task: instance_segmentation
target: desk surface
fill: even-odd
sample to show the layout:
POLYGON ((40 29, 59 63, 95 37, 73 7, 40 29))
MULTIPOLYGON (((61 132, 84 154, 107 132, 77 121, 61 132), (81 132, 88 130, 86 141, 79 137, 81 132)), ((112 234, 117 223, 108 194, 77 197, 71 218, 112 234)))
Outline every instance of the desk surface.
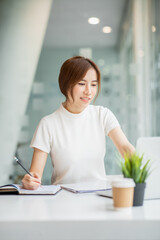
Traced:
POLYGON ((99 196, 94 193, 76 194, 61 190, 57 195, 49 196, 50 195, 42 196, 33 196, 29 195, 25 196, 19 195, 0 195, 0 235, 3 240, 7 239, 37 239, 41 240, 52 239, 56 240, 61 239, 79 240, 84 239, 96 240, 107 239, 118 239, 129 240, 131 239, 160 240, 160 200, 146 200, 143 207, 134 207, 129 211, 115 211, 113 208, 113 200, 111 199, 99 196))

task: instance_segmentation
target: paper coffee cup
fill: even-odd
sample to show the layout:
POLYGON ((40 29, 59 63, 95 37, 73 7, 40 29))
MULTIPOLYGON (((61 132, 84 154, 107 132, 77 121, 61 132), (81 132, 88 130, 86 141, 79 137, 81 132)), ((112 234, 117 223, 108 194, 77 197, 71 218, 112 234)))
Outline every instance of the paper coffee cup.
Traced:
POLYGON ((128 208, 133 206, 133 202, 134 190, 135 184, 133 180, 134 179, 127 178, 123 178, 125 179, 119 179, 112 181, 112 190, 114 206, 116 208, 128 208))

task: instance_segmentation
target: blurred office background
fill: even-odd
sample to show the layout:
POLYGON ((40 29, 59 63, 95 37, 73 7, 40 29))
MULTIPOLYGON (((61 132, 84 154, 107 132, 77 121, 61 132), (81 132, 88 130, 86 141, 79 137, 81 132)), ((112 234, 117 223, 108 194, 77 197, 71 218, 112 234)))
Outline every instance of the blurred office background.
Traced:
MULTIPOLYGON (((160 136, 160 126, 159 122, 160 114, 160 19, 160 0, 44 0, 0 0, 0 7, 0 150, 0 185, 5 183, 14 182, 18 183, 24 174, 23 170, 12 159, 16 155, 26 167, 30 167, 33 151, 29 145, 37 125, 42 117, 51 113, 56 110, 64 99, 58 88, 58 76, 60 67, 65 60, 75 55, 82 55, 90 58, 98 64, 102 74, 102 80, 101 93, 95 104, 105 106, 111 109, 117 117, 123 130, 132 144, 136 145, 137 139, 142 136, 160 136), (97 17, 101 21, 97 24, 88 24, 89 17, 97 17)), ((116 163, 117 151, 107 136, 106 141, 106 150, 105 165, 107 174, 115 174, 120 173, 116 163)), ((50 158, 49 156, 44 172, 43 183, 49 185, 52 171, 50 158)))

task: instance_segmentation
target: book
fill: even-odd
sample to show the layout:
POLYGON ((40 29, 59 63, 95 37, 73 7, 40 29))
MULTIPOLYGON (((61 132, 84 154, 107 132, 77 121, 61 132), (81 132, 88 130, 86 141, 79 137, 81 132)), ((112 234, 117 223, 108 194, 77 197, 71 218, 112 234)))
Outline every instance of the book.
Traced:
POLYGON ((0 186, 0 194, 12 194, 29 195, 53 195, 60 191, 61 190, 61 186, 59 185, 41 185, 38 189, 34 190, 31 190, 23 189, 21 185, 15 184, 8 184, 0 186))
POLYGON ((62 189, 75 193, 89 193, 93 192, 102 191, 110 190, 112 188, 110 182, 109 182, 105 180, 97 180, 99 181, 86 182, 70 184, 62 184, 61 187, 62 189))

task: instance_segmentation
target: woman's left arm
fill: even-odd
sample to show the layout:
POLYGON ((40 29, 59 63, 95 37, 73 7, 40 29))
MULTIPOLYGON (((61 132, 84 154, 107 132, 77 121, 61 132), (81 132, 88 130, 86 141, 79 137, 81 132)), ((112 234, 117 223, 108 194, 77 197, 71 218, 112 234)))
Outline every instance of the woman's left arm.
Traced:
POLYGON ((120 127, 117 127, 115 128, 109 132, 108 136, 109 136, 122 156, 123 158, 125 153, 128 154, 133 154, 135 152, 135 148, 134 147, 128 140, 123 132, 120 127))

